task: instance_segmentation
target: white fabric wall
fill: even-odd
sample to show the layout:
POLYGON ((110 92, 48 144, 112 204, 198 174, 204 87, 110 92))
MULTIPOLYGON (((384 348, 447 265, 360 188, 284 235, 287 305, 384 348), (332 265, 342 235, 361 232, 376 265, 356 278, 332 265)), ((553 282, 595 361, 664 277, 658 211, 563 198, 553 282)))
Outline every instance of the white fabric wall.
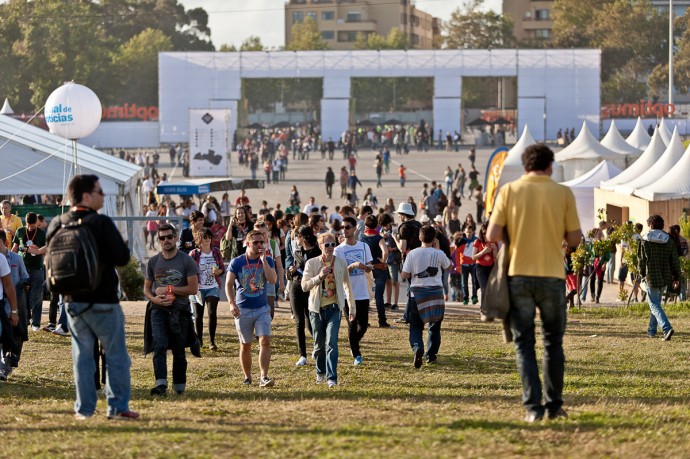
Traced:
POLYGON ((106 122, 101 122, 97 129, 87 137, 80 139, 80 143, 99 149, 106 148, 155 148, 160 145, 159 136, 159 123, 154 121, 145 122, 141 121, 135 121, 121 122, 110 121, 106 122))

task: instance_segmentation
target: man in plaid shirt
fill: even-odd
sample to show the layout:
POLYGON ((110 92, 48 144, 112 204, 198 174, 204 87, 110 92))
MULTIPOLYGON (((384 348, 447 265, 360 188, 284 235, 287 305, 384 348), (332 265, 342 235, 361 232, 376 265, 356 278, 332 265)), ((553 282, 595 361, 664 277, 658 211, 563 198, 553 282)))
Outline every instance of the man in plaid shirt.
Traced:
POLYGON ((675 246, 669 235, 663 231, 664 221, 660 215, 651 215, 647 221, 650 231, 641 238, 638 248, 638 256, 640 273, 646 285, 648 300, 651 312, 648 329, 648 337, 654 337, 657 332, 657 327, 661 326, 664 340, 670 340, 674 331, 661 305, 661 297, 663 290, 670 286, 675 290, 679 286, 680 270, 679 257, 675 246))

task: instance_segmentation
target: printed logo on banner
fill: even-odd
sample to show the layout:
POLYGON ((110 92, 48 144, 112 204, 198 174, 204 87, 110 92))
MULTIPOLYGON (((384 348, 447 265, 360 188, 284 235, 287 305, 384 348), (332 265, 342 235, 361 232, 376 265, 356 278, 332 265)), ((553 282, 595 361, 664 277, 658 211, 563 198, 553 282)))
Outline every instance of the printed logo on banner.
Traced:
POLYGON ((228 142, 228 122, 231 111, 223 109, 191 109, 190 114, 190 159, 189 176, 194 177, 224 177, 229 175, 228 142))

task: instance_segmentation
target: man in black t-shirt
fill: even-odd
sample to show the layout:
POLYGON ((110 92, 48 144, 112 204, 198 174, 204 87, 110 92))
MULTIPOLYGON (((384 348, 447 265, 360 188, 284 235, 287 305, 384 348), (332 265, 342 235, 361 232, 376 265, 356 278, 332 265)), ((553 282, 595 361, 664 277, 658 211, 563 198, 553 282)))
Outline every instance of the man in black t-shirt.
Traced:
MULTIPOLYGON (((411 250, 420 246, 421 242, 419 238, 419 231, 421 224, 415 220, 413 209, 410 203, 400 203, 397 212, 402 222, 398 229, 398 232, 393 234, 394 241, 402 255, 402 261, 403 263, 407 255, 411 250)), ((398 323, 407 323, 407 307, 401 318, 394 320, 398 323)), ((409 303, 409 295, 410 283, 408 279, 407 286, 408 305, 409 303)))
POLYGON ((37 226, 38 221, 36 213, 30 212, 26 216, 26 226, 18 229, 13 238, 12 252, 20 253, 23 258, 29 276, 30 288, 27 304, 29 314, 31 318, 31 326, 33 331, 39 331, 42 312, 42 301, 44 277, 43 264, 43 259, 46 249, 46 233, 37 226))

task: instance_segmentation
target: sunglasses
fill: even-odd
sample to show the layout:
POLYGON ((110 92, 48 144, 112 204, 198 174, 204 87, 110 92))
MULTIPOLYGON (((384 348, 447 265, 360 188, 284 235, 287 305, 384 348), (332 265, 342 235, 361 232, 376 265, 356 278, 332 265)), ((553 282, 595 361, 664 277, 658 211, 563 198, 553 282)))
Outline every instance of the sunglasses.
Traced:
POLYGON ((331 248, 336 247, 336 243, 334 242, 326 242, 322 245, 326 248, 331 248))
POLYGON ((342 228, 345 230, 350 230, 354 228, 351 226, 343 226, 342 228))
POLYGON ((100 189, 96 189, 92 191, 92 193, 96 193, 102 195, 100 196, 104 196, 104 192, 103 192, 102 188, 100 189))
POLYGON ((173 234, 169 234, 167 235, 160 236, 157 238, 161 241, 167 240, 171 240, 175 239, 175 235, 173 234))
POLYGON ((266 227, 266 224, 264 223, 256 223, 254 226, 254 228, 262 228, 266 227))

